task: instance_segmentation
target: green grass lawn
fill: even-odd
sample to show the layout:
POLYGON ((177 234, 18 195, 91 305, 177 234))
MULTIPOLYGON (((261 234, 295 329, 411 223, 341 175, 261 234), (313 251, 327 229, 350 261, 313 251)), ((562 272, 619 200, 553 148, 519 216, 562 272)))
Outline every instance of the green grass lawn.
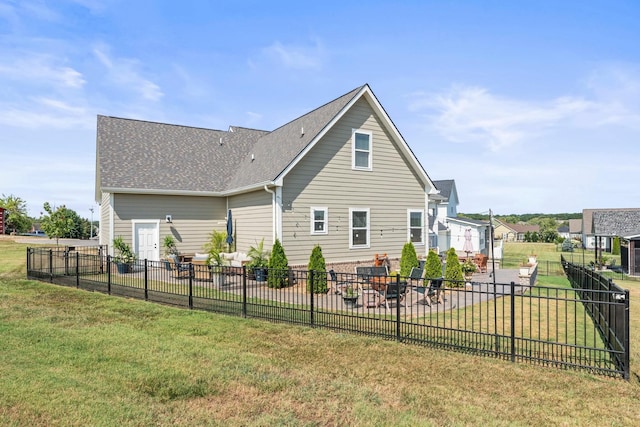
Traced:
POLYGON ((476 356, 306 328, 179 309, 25 280, 25 247, 0 239, 0 426, 67 426, 226 425, 251 426, 280 425, 409 425, 637 425, 640 418, 640 388, 637 373, 640 313, 635 302, 640 298, 640 282, 618 283, 632 292, 631 315, 632 381, 627 382, 578 372, 520 364, 476 356))

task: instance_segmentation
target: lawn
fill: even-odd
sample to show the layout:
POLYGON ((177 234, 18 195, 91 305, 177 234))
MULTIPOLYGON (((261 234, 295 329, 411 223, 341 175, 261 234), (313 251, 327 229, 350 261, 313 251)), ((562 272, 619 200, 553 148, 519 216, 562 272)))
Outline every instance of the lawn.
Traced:
MULTIPOLYGON (((179 309, 25 280, 25 246, 0 239, 0 377, 0 425, 30 426, 37 425, 114 425, 131 426, 154 425, 408 425, 602 425, 637 425, 640 421, 640 385, 637 379, 638 350, 632 352, 632 378, 629 382, 577 372, 519 364, 470 355, 300 327, 179 309)), ((640 298, 640 282, 618 283, 631 290, 631 349, 640 337, 637 326, 640 316, 633 303, 640 298)))

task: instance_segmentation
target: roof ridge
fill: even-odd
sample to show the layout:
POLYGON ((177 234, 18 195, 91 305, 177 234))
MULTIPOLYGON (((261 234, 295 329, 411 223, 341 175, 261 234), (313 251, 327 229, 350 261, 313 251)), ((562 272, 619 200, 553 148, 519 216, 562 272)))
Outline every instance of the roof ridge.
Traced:
POLYGON ((173 123, 168 123, 141 119, 129 118, 98 114, 97 116, 106 118, 144 123, 154 124, 161 125, 179 127, 181 128, 198 129, 210 131, 229 133, 227 131, 219 129, 200 127, 202 126, 197 126, 181 125, 173 123))

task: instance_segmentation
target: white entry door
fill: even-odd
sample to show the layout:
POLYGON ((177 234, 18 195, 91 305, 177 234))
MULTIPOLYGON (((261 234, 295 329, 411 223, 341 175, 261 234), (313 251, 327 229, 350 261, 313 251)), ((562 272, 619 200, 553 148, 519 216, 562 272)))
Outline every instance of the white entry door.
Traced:
POLYGON ((139 260, 143 260, 145 259, 155 261, 159 260, 159 221, 145 222, 139 221, 134 223, 134 233, 135 239, 134 246, 134 250, 139 260))

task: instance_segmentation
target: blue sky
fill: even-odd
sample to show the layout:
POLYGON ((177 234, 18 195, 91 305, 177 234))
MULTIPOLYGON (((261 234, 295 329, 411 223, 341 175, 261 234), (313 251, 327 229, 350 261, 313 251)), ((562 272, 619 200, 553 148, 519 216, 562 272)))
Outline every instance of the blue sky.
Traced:
POLYGON ((363 84, 370 86, 432 179, 455 179, 460 199, 459 212, 530 213, 580 212, 583 208, 639 207, 638 163, 640 151, 640 1, 423 1, 385 2, 325 1, 321 2, 85 0, 0 0, 0 194, 17 196, 26 201, 30 215, 39 216, 44 202, 70 207, 87 219, 94 203, 96 114, 219 129, 232 125, 271 130, 363 84))

